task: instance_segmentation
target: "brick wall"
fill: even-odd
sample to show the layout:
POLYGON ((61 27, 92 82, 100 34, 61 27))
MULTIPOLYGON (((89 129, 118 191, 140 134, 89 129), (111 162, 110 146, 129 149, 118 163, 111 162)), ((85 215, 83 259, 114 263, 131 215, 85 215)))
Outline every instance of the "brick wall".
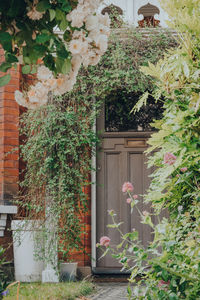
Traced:
MULTIPOLYGON (((19 168, 19 155, 18 150, 13 151, 13 149, 19 146, 19 134, 18 130, 19 116, 19 107, 14 98, 14 93, 16 89, 19 89, 20 83, 20 67, 18 67, 17 70, 13 69, 8 72, 11 74, 11 80, 8 85, 4 86, 0 88, 0 200, 1 204, 5 203, 12 201, 14 196, 18 193, 19 168), (11 153, 8 152, 12 151, 11 153)), ((8 226, 4 237, 0 238, 0 244, 6 246, 10 245, 12 241, 11 232, 7 229, 9 229, 10 220, 7 221, 8 226)), ((0 63, 4 62, 4 53, 2 48, 0 48, 0 63)), ((12 245, 7 252, 8 259, 12 259, 12 245)), ((5 74, 0 73, 0 77, 5 74)))

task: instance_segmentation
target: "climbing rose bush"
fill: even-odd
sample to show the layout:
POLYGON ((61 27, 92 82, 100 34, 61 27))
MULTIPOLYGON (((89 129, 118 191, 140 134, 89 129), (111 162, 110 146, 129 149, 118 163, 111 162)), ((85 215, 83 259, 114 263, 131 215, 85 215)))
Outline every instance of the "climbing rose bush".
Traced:
MULTIPOLYGON (((108 14, 103 15, 96 11, 103 0, 81 0, 77 1, 57 0, 38 0, 30 1, 18 0, 14 2, 9 0, 0 3, 0 22, 1 26, 0 35, 0 41, 5 51, 5 60, 0 67, 0 71, 5 72, 18 63, 23 64, 22 71, 25 74, 34 74, 34 83, 30 86, 24 85, 22 91, 15 91, 15 98, 18 104, 30 108, 34 108, 46 104, 48 99, 48 93, 51 92, 56 95, 61 95, 71 90, 76 82, 76 77, 82 64, 86 67, 90 65, 96 65, 107 49, 108 39, 110 32, 110 20, 108 14), (38 59, 41 59, 44 65, 38 64, 38 59)), ((11 75, 7 75, 0 77, 0 86, 8 83, 11 75)))

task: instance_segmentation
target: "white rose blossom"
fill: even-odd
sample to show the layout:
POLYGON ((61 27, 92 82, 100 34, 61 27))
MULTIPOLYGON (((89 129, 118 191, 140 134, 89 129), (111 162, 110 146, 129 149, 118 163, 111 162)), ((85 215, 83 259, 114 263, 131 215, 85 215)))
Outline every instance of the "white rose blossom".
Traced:
MULTIPOLYGON (((68 48, 71 53, 71 69, 69 73, 65 75, 58 75, 56 79, 52 72, 48 68, 43 65, 38 66, 37 75, 37 83, 29 87, 29 90, 24 92, 16 91, 15 94, 15 98, 18 104, 29 108, 34 109, 48 102, 48 94, 50 90, 56 95, 61 95, 71 90, 76 82, 76 77, 82 63, 84 66, 95 65, 99 62, 101 57, 107 49, 108 41, 108 37, 110 33, 110 20, 108 14, 103 15, 101 14, 96 14, 96 10, 99 6, 102 0, 79 0, 76 8, 66 15, 66 19, 70 22, 72 27, 80 28, 80 30, 75 30, 71 32, 72 38, 68 45, 68 48), (82 29, 83 25, 85 29, 82 29)), ((43 13, 37 11, 36 6, 39 0, 34 0, 31 10, 27 13, 28 17, 33 20, 38 20, 43 17, 43 13)), ((19 59, 21 63, 21 58, 19 55, 19 59)))
POLYGON ((28 13, 27 14, 27 16, 32 20, 40 20, 43 16, 45 12, 40 12, 36 10, 36 5, 38 4, 38 0, 34 0, 33 3, 31 10, 30 9, 28 13))
POLYGON ((41 81, 47 80, 53 78, 53 74, 52 71, 51 71, 46 67, 43 65, 42 65, 38 67, 37 74, 37 78, 41 81))
POLYGON ((26 106, 27 104, 27 102, 25 98, 23 93, 18 90, 16 90, 15 93, 15 99, 18 104, 22 106, 26 106))

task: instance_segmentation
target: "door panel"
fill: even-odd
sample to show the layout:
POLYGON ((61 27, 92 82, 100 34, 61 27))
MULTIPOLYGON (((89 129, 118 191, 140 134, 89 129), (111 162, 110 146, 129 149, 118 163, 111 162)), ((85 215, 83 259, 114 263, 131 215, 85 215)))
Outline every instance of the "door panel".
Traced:
MULTIPOLYGON (((111 240, 111 245, 116 246, 120 241, 120 237, 116 229, 107 228, 107 225, 112 223, 111 217, 108 214, 108 210, 112 209, 117 213, 117 222, 124 221, 120 228, 123 233, 129 232, 134 228, 139 231, 139 237, 144 245, 148 245, 148 241, 152 240, 152 235, 151 228, 140 223, 141 219, 136 209, 131 216, 130 209, 130 205, 126 204, 127 195, 123 195, 121 190, 124 182, 129 180, 134 186, 134 193, 140 195, 144 194, 149 185, 149 177, 148 177, 152 170, 148 170, 145 163, 146 159, 144 152, 146 149, 146 137, 135 137, 135 132, 132 137, 130 132, 128 138, 126 133, 124 137, 123 137, 121 132, 120 137, 111 137, 104 135, 103 139, 101 152, 98 153, 97 162, 97 214, 96 218, 97 222, 97 240, 98 242, 103 235, 109 236, 111 240)), ((101 250, 97 248, 97 268, 106 269, 118 269, 122 266, 109 255, 99 260, 99 258, 102 254, 101 250)), ((151 208, 144 205, 141 195, 139 198, 139 208, 141 211, 150 209, 151 208)))

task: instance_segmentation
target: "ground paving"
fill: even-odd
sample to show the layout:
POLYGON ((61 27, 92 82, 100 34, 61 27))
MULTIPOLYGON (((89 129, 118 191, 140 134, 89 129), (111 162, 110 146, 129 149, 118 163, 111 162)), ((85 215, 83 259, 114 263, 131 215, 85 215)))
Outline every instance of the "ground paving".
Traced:
POLYGON ((91 296, 91 300, 126 300, 127 292, 127 288, 128 284, 126 283, 122 283, 116 282, 118 283, 105 282, 107 283, 97 283, 97 292, 92 298, 91 296))

